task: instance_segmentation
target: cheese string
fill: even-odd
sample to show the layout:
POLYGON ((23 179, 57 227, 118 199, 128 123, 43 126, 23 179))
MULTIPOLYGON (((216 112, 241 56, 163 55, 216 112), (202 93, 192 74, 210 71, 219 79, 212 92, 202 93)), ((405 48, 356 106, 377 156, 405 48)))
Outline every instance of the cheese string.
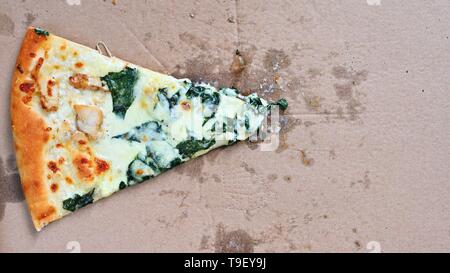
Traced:
POLYGON ((98 43, 97 41, 96 48, 97 50, 100 54, 105 55, 109 57, 113 57, 113 56, 111 52, 104 42, 103 41, 99 41, 98 43), (106 52, 106 54, 104 54, 102 48, 101 50, 102 46, 105 50, 106 52))

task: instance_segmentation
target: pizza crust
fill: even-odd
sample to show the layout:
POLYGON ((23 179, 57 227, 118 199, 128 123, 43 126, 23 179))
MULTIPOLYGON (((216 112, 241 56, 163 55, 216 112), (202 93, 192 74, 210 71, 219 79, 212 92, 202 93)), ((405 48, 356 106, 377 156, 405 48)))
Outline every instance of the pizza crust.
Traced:
POLYGON ((39 35, 35 33, 34 28, 29 28, 26 33, 17 61, 12 80, 11 101, 11 115, 12 129, 16 154, 16 158, 21 180, 22 188, 28 204, 34 226, 38 231, 50 222, 55 220, 61 217, 56 206, 49 201, 49 190, 45 184, 45 161, 44 152, 45 146, 49 139, 50 135, 45 122, 41 114, 33 110, 30 104, 31 95, 21 90, 21 85, 32 80, 33 64, 33 60, 37 51, 48 47, 47 36, 39 35))

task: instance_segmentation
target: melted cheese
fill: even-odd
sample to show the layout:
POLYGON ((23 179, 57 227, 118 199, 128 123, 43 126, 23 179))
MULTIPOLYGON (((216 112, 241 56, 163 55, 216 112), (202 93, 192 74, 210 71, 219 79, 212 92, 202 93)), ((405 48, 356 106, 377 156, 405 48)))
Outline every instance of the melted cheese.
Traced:
POLYGON ((127 173, 128 167, 132 161, 136 158, 139 153, 145 153, 146 149, 145 145, 137 142, 131 142, 121 139, 112 139, 106 138, 97 143, 94 144, 93 147, 98 157, 108 159, 111 163, 112 168, 109 176, 105 179, 99 182, 99 190, 97 193, 104 197, 109 195, 118 190, 120 183, 127 181, 127 173))
MULTIPOLYGON (((48 52, 36 52, 37 57, 47 56, 40 71, 39 82, 42 90, 46 90, 49 79, 56 82, 58 111, 49 112, 42 108, 37 97, 33 98, 32 107, 41 114, 52 131, 52 136, 46 148, 46 158, 57 163, 58 171, 47 170, 48 184, 58 183, 58 191, 52 193, 50 199, 55 203, 60 203, 76 194, 82 195, 94 189, 94 201, 118 191, 123 184, 132 185, 139 181, 132 180, 136 173, 129 173, 139 171, 139 177, 151 177, 182 162, 201 155, 212 149, 232 143, 237 140, 244 140, 257 131, 266 114, 251 105, 233 89, 225 89, 218 91, 213 87, 203 83, 194 85, 187 79, 180 80, 126 63, 120 59, 104 57, 93 50, 51 35, 52 46, 48 52), (111 72, 119 72, 127 66, 138 69, 138 79, 133 88, 134 99, 123 118, 113 113, 113 99, 110 92, 103 86, 90 90, 77 89, 69 83, 69 78, 77 73, 87 75, 91 79, 89 84, 101 85, 100 78, 111 72), (102 122, 94 122, 96 137, 85 141, 79 138, 80 130, 91 134, 91 127, 80 128, 77 123, 76 104, 99 109, 102 114, 102 122), (95 158, 109 165, 103 172, 86 181, 77 172, 76 155, 84 155, 91 165, 95 158), (197 151, 187 152, 197 144, 204 148, 197 151), (223 133, 223 123, 229 130, 223 133), (189 146, 189 141, 193 141, 193 145, 189 146)), ((70 213, 66 210, 60 209, 62 215, 70 213)), ((263 108, 267 107, 267 103, 263 100, 263 108)))

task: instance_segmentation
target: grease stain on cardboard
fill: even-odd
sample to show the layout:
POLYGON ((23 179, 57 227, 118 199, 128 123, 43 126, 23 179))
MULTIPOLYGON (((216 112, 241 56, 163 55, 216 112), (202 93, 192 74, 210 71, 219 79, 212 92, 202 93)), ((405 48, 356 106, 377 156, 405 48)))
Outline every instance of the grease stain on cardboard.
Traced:
POLYGON ((179 208, 187 206, 185 203, 185 200, 189 197, 190 193, 189 191, 176 190, 170 189, 172 190, 162 190, 159 194, 159 196, 164 196, 169 195, 174 197, 180 199, 180 201, 178 205, 179 208))
POLYGON ((14 22, 8 15, 4 13, 0 13, 0 35, 9 36, 13 36, 15 27, 15 23, 14 22))
POLYGON ((204 39, 202 39, 191 33, 185 32, 179 35, 180 40, 194 47, 202 50, 206 50, 209 48, 208 43, 208 41, 204 39))
POLYGON ((214 182, 219 183, 223 182, 222 181, 220 177, 216 174, 213 174, 213 177, 212 175, 214 182))
POLYGON ((303 165, 307 167, 309 167, 313 165, 314 163, 314 159, 308 156, 304 150, 300 150, 299 155, 300 155, 300 159, 303 165))
POLYGON ((277 153, 281 153, 289 148, 289 144, 287 142, 287 137, 289 133, 299 126, 303 124, 302 120, 293 116, 282 116, 280 121, 280 125, 281 129, 279 133, 279 146, 276 151, 277 153))
POLYGON ((201 239, 200 246, 199 250, 207 250, 209 247, 209 242, 210 236, 207 235, 203 235, 201 239))
POLYGON ((271 181, 276 181, 278 177, 278 175, 276 174, 269 174, 267 177, 268 180, 271 181))
POLYGON ((205 160, 204 156, 201 156, 201 157, 191 160, 182 164, 174 169, 178 174, 181 174, 186 175, 192 178, 200 179, 203 176, 201 176, 205 164, 205 160))
POLYGON ((38 16, 32 13, 28 12, 25 15, 25 21, 23 21, 23 24, 28 27, 29 26, 36 20, 37 17, 38 16))
POLYGON ((287 175, 283 177, 283 180, 288 183, 291 183, 292 181, 292 177, 288 175, 287 175))
POLYGON ((254 168, 249 166, 248 163, 244 162, 243 163, 242 161, 241 166, 247 173, 251 174, 255 174, 256 172, 254 168))
POLYGON ((369 171, 366 171, 363 178, 357 180, 350 183, 350 187, 353 187, 357 185, 361 186, 362 188, 366 190, 370 189, 372 182, 369 176, 369 171))
POLYGON ((222 59, 205 54, 201 54, 193 58, 189 59, 182 65, 176 65, 175 70, 171 73, 174 77, 181 78, 188 78, 195 82, 207 82, 216 87, 220 85, 227 85, 231 84, 231 80, 230 73, 219 69, 223 66, 223 61, 222 59))
POLYGON ((340 102, 345 102, 345 111, 340 104, 336 111, 338 118, 347 120, 352 121, 359 119, 359 115, 367 109, 361 104, 360 98, 362 94, 358 89, 362 82, 366 81, 368 77, 368 72, 365 70, 357 71, 353 71, 342 66, 336 66, 332 68, 332 75, 340 81, 334 85, 336 95, 340 102))
POLYGON ((251 236, 245 231, 241 229, 236 230, 227 232, 223 226, 224 225, 219 225, 216 232, 215 243, 215 253, 254 253, 254 248, 255 242, 251 236))
POLYGON ((23 202, 24 198, 21 186, 19 174, 18 174, 14 156, 9 156, 5 162, 0 156, 0 222, 4 215, 4 211, 7 203, 12 203, 23 202))

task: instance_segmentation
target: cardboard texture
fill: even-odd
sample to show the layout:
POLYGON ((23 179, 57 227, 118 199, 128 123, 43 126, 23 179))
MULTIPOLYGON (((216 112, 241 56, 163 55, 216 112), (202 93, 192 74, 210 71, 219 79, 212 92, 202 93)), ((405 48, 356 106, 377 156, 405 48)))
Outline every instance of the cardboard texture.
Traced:
POLYGON ((263 1, 259 0, 213 1, 154 1, 96 0, 25 1, 0 0, 0 90, 2 94, 0 128, 0 252, 191 252, 237 251, 258 252, 351 252, 450 251, 450 98, 449 93, 450 47, 450 1, 425 1, 350 0, 346 1, 263 1), (223 85, 234 85, 246 92, 253 90, 267 98, 286 97, 291 105, 283 117, 279 148, 274 152, 262 152, 257 145, 243 143, 215 151, 164 174, 149 182, 125 190, 50 225, 39 233, 34 230, 20 187, 14 160, 9 114, 10 80, 25 29, 29 25, 40 26, 58 35, 92 47, 99 41, 105 41, 115 56, 155 70, 223 85), (230 71, 236 48, 240 51, 246 64, 244 71, 230 71))

